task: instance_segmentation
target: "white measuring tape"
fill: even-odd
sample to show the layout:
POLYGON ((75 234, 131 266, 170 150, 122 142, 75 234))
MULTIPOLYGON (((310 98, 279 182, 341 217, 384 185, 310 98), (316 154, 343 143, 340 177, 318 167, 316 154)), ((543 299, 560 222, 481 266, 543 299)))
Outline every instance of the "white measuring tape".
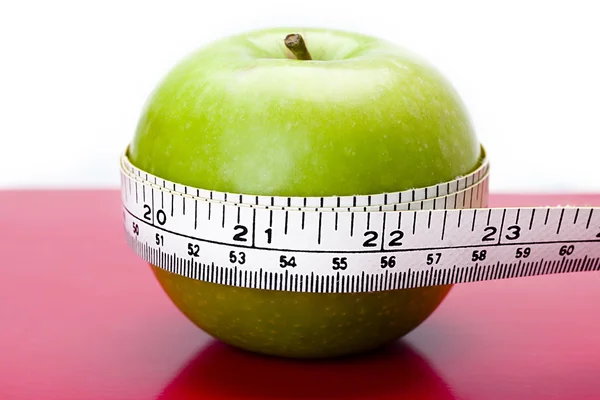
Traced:
POLYGON ((125 229, 129 245, 141 258, 158 267, 193 279, 234 286, 272 290, 331 293, 377 291, 571 272, 600 270, 600 207, 554 207, 488 208, 489 163, 485 156, 480 168, 466 176, 434 186, 393 193, 360 196, 304 197, 276 197, 216 192, 174 183, 144 172, 131 164, 125 152, 121 159, 121 188, 125 229))

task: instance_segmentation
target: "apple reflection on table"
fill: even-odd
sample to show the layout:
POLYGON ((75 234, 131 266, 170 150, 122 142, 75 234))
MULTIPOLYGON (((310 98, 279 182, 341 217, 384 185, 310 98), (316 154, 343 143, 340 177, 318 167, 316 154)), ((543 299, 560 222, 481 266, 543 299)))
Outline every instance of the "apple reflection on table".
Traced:
POLYGON ((403 398, 436 399, 455 399, 446 383, 421 355, 407 343, 402 340, 373 352, 355 356, 324 360, 296 360, 258 355, 241 350, 216 341, 199 351, 164 389, 156 400, 215 399, 311 399, 316 398, 339 399, 380 399, 403 398))

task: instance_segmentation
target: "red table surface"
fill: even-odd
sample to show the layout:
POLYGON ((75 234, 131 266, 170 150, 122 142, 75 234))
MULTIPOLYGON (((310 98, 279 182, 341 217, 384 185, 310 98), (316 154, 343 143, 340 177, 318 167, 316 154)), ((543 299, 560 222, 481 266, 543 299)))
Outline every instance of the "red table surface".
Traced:
MULTIPOLYGON (((0 191, 0 399, 128 400, 147 399, 286 399, 315 398, 364 399, 414 398, 431 399, 600 399, 600 273, 579 273, 472 283, 456 286, 445 301, 427 321, 394 346, 369 355, 328 361, 294 361, 260 356, 233 349, 214 340, 190 323, 171 303, 156 282, 148 266, 126 246, 121 223, 119 191, 0 191)), ((514 196, 492 195, 490 206, 566 205, 600 205, 600 195, 514 196)))

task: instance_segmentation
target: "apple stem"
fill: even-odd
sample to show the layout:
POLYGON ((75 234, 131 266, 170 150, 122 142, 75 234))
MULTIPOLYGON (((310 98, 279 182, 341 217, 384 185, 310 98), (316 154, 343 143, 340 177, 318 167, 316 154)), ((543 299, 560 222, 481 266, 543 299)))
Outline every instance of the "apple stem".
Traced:
POLYGON ((288 34, 284 41, 286 46, 293 54, 298 60, 313 60, 306 46, 305 42, 303 38, 300 34, 288 34))

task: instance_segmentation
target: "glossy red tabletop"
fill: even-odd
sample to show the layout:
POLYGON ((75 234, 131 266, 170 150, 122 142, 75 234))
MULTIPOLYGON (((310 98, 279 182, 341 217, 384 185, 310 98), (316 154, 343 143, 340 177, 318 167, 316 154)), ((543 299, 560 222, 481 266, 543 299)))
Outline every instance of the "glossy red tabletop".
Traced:
MULTIPOLYGON (((0 191, 0 399, 54 400, 223 399, 289 399, 312 398, 359 399, 417 398, 422 399, 600 399, 600 273, 578 273, 457 285, 431 318, 393 347, 369 355, 324 362, 292 361, 254 355, 219 344, 186 320, 163 293, 146 264, 127 248, 121 225, 120 197, 118 191, 0 191)), ((497 196, 491 197, 491 206, 540 205, 600 205, 600 196, 497 196)))

